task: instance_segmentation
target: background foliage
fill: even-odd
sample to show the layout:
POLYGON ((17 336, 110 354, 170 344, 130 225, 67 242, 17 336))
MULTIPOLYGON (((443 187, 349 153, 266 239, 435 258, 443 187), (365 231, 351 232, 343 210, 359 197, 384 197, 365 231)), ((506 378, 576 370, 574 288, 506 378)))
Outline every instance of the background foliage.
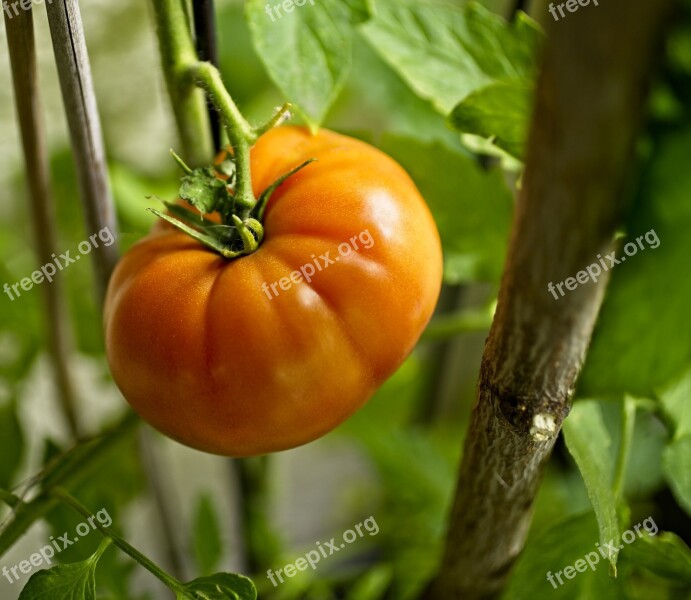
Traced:
MULTIPOLYGON (((484 337, 482 330, 438 342, 424 341, 404 366, 354 419, 316 443, 268 458, 266 487, 254 514, 248 516, 238 504, 237 478, 226 460, 202 455, 158 436, 153 447, 174 526, 163 537, 141 449, 132 436, 122 440, 70 491, 94 511, 106 506, 116 528, 143 551, 190 579, 220 570, 252 574, 262 599, 413 599, 436 567, 484 337), (275 589, 263 576, 372 514, 381 533, 352 545, 347 551, 275 589), (248 547, 258 563, 248 568, 248 547)), ((615 269, 577 393, 577 400, 540 491, 529 541, 504 596, 508 599, 549 597, 684 598, 691 592, 691 411, 688 406, 691 389, 691 282, 686 275, 691 247, 691 172, 686 167, 691 136, 691 9, 677 18, 653 92, 629 190, 630 207, 622 242, 654 228, 662 243, 615 269), (628 545, 617 559, 618 579, 611 579, 604 563, 553 591, 545 573, 558 571, 650 515, 664 532, 628 545)), ((523 153, 541 34, 539 25, 522 14, 510 25, 499 16, 509 9, 496 1, 459 8, 459 3, 388 0, 320 0, 272 23, 261 1, 219 2, 221 69, 231 92, 250 120, 260 121, 286 98, 298 104, 302 120, 314 127, 320 124, 367 140, 388 152, 410 172, 432 209, 443 238, 446 284, 440 311, 485 307, 494 301, 505 255, 517 173, 523 153)), ((125 248, 152 225, 146 207, 174 196, 177 176, 167 150, 177 144, 159 70, 151 17, 145 3, 93 1, 82 6, 125 248)), ((68 446, 68 437, 57 409, 45 352, 45 326, 38 288, 13 301, 0 297, 0 487, 15 487, 68 446)), ((79 385, 79 406, 91 432, 99 431, 123 412, 124 405, 107 374, 91 272, 85 260, 63 273, 78 352, 69 359, 79 385)), ((36 269, 26 211, 26 190, 8 84, 0 87, 0 281, 14 283, 36 269)), ((85 238, 43 12, 38 10, 38 33, 60 248, 71 249, 85 238)), ((103 553, 96 571, 100 598, 167 598, 161 585, 111 548, 103 553)), ((1 565, 13 565, 82 519, 60 507, 0 560, 1 565)), ((65 564, 87 559, 101 543, 96 533, 58 556, 65 564)), ((0 598, 18 598, 21 584, 0 579, 0 598)), ((10 82, 5 51, 0 56, 0 80, 10 82)))

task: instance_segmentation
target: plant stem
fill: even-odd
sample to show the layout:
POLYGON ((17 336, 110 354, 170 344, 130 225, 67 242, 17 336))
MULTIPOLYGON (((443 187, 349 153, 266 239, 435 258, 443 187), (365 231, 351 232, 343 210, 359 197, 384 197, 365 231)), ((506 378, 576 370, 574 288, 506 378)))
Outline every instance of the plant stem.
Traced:
POLYGON ((168 567, 177 578, 183 576, 183 561, 181 560, 178 541, 175 534, 175 517, 172 513, 172 509, 167 499, 171 497, 166 487, 163 475, 168 471, 163 466, 154 446, 153 430, 149 427, 144 427, 139 431, 138 442, 140 453, 148 478, 149 487, 157 508, 157 515, 165 542, 168 567))
POLYGON ((212 157, 212 142, 206 110, 206 104, 203 95, 188 78, 184 76, 186 69, 199 61, 192 39, 182 0, 152 0, 163 69, 186 161, 194 167, 210 164, 212 157))
MULTIPOLYGON (((112 540, 115 545, 127 554, 161 581, 174 592, 188 595, 182 583, 175 578, 168 574, 146 556, 140 552, 125 540, 111 528, 100 524, 96 519, 91 522, 103 535, 112 540)), ((61 501, 89 520, 94 514, 85 507, 75 498, 62 488, 54 488, 51 493, 53 497, 61 501)))
POLYGON ((267 470, 269 457, 264 456, 230 460, 231 471, 235 476, 241 502, 239 507, 242 530, 241 534, 245 563, 244 567, 248 573, 258 573, 265 564, 270 564, 274 559, 275 540, 270 538, 266 519, 267 511, 267 491, 268 481, 267 470))
POLYGON ((625 479, 635 427, 636 407, 636 401, 626 395, 622 400, 621 411, 621 416, 622 420, 620 441, 615 472, 613 480, 613 495, 618 502, 622 497, 624 489, 625 479))
POLYGON ((547 25, 547 44, 542 58, 522 186, 519 193, 496 313, 484 351, 476 398, 466 439, 440 572, 421 597, 427 600, 475 600, 499 596, 529 531, 533 503, 548 458, 570 406, 571 398, 605 292, 606 277, 556 300, 547 291, 548 282, 563 281, 610 247, 624 211, 623 196, 647 97, 672 0, 643 3, 611 0, 595 14, 585 13, 566 28, 550 21, 547 25), (617 28, 617 46, 609 44, 607 32, 617 28), (586 104, 589 110, 574 111, 572 106, 586 104), (616 95, 601 94, 603 89, 617 89, 616 95))
MULTIPOLYGON (((44 488, 35 498, 28 502, 15 503, 13 518, 0 532, 0 557, 26 532, 34 522, 49 512, 56 504, 56 499, 49 494, 55 486, 69 486, 79 481, 87 473, 90 466, 94 464, 120 440, 130 434, 141 421, 134 412, 128 411, 124 418, 113 428, 97 437, 81 442, 59 458, 64 458, 69 453, 77 457, 65 467, 64 463, 58 459, 44 470, 42 474, 32 480, 30 484, 42 483, 44 488)), ((9 504, 9 492, 0 496, 0 500, 9 504)))
POLYGON ((246 218, 256 202, 252 189, 250 161, 250 147, 257 138, 256 133, 242 115, 223 83, 218 69, 208 62, 199 62, 189 67, 189 74, 199 87, 205 90, 221 115, 221 119, 224 125, 233 148, 236 165, 236 181, 235 200, 247 213, 241 214, 241 218, 246 218))
POLYGON ((434 318, 429 324, 421 336, 421 340, 426 341, 442 341, 456 336, 462 333, 482 331, 488 330, 492 324, 493 310, 494 306, 490 308, 486 308, 467 310, 469 309, 461 310, 453 314, 445 314, 434 318))
POLYGON ((264 125, 255 129, 255 133, 257 138, 275 127, 277 127, 287 120, 291 118, 292 104, 287 102, 279 108, 271 119, 264 125))
POLYGON ((21 499, 12 493, 7 490, 0 488, 0 500, 11 508, 15 508, 21 504, 21 499))

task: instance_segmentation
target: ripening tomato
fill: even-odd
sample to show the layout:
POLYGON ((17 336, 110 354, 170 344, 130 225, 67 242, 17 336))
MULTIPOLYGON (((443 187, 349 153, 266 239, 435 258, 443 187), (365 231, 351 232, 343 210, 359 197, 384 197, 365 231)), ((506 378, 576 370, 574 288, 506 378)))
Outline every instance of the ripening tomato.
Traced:
POLYGON ((254 455, 296 447, 324 435, 362 406, 412 350, 432 314, 441 287, 442 263, 439 235, 424 200, 405 171, 387 155, 365 143, 324 129, 315 135, 300 127, 279 127, 260 137, 250 154, 255 195, 305 160, 318 159, 287 179, 270 198, 264 216, 264 241, 256 252, 229 261, 176 229, 159 226, 122 256, 109 285, 104 316, 107 354, 115 381, 132 407, 155 428, 186 445, 208 452, 232 456, 254 455))

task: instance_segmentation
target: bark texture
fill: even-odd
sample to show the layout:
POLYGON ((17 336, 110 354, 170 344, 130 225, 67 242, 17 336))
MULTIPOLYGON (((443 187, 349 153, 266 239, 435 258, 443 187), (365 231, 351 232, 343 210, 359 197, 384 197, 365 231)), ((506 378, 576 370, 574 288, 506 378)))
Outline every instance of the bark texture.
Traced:
POLYGON ((510 570, 525 541, 530 522, 531 509, 543 468, 570 407, 571 398, 603 297, 608 272, 596 283, 582 284, 557 299, 547 290, 548 283, 560 283, 611 252, 611 241, 622 214, 622 198, 662 30, 673 1, 636 2, 611 0, 583 7, 558 22, 550 21, 538 86, 523 183, 519 196, 496 314, 484 352, 475 405, 465 447, 441 570, 422 597, 428 600, 494 598, 504 586, 510 570))

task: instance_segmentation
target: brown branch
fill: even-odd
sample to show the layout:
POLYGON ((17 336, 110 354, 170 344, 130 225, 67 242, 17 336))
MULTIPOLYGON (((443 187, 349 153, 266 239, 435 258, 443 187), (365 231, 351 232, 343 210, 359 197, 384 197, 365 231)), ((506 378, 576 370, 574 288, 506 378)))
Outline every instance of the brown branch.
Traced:
POLYGON ((490 598, 498 595, 523 544, 530 524, 531 510, 543 468, 570 407, 571 397, 606 287, 606 275, 596 284, 583 284, 557 300, 547 291, 548 282, 562 282, 606 254, 622 214, 622 199, 628 168, 641 119, 654 58, 671 0, 640 2, 610 0, 585 7, 557 22, 550 22, 537 95, 524 179, 518 203, 497 310, 483 356, 477 401, 472 413, 441 571, 422 597, 431 600, 490 598))
MULTIPOLYGON (((28 8, 13 16, 4 11, 6 29, 16 106, 20 128, 30 202, 30 214, 34 235, 35 247, 39 266, 51 263, 57 250, 55 220, 50 183, 44 125, 41 118, 41 106, 38 82, 32 9, 28 8)), ((81 433, 75 406, 75 390, 68 365, 69 357, 75 352, 70 320, 64 304, 63 286, 57 278, 52 284, 44 283, 42 290, 46 311, 46 323, 48 350, 53 368, 61 409, 73 438, 77 439, 81 433)))

